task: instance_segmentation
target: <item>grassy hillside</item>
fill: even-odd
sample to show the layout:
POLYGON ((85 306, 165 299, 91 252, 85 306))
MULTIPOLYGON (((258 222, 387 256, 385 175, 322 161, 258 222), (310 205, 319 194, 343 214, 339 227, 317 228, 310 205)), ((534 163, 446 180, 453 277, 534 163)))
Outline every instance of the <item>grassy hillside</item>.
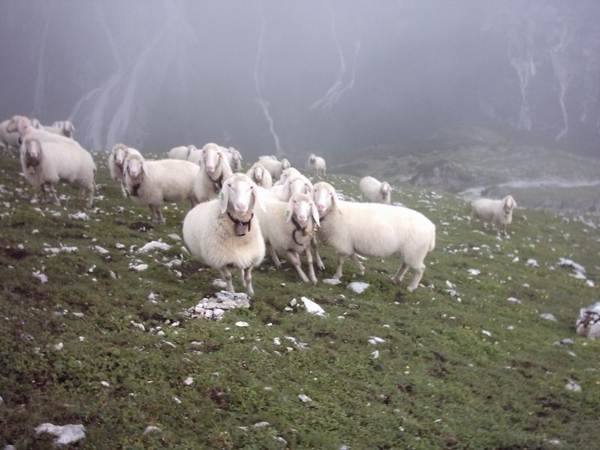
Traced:
MULTIPOLYGON (((254 297, 249 308, 226 313, 220 322, 189 317, 186 310, 219 290, 212 283, 219 275, 188 254, 180 237, 187 204, 166 207, 166 225, 153 225, 148 210, 120 197, 118 185, 109 179, 104 155, 97 155, 99 189, 94 211, 82 211, 84 203, 68 185, 58 188, 65 197, 61 207, 30 202, 33 190, 20 175, 16 158, 2 154, 0 190, 0 397, 0 446, 11 444, 18 448, 53 448, 53 437, 33 431, 41 423, 84 425, 86 435, 77 448, 362 449, 452 448, 457 449, 580 449, 597 447, 600 388, 600 342, 577 336, 574 325, 580 309, 599 300, 600 242, 597 218, 526 209, 517 209, 508 239, 497 239, 491 228, 466 224, 467 204, 449 194, 413 188, 396 181, 393 199, 422 212, 437 224, 437 247, 428 257, 421 287, 409 295, 406 281, 394 286, 388 280, 398 266, 397 259, 364 261, 368 272, 361 277, 349 262, 342 283, 334 287, 321 281, 333 275, 336 255, 322 248, 326 270, 317 286, 301 284, 289 263, 277 272, 268 259, 254 271, 254 297), (328 316, 319 317, 288 305, 303 295, 323 306, 328 316), (558 265, 561 257, 585 266, 585 280, 574 277, 572 267, 558 265), (151 241, 163 241, 171 248, 143 253, 140 249, 151 241), (347 286, 353 280, 370 284, 362 294, 353 293, 347 286), (571 380, 581 387, 581 393, 564 388, 571 380), (554 315, 556 322, 542 318, 545 312, 554 315), (160 428, 144 435, 148 426, 160 428), (133 269, 146 263, 146 271, 133 269)), ((360 200, 355 176, 335 174, 326 178, 348 198, 360 200)), ((240 289, 237 272, 233 284, 240 289)))

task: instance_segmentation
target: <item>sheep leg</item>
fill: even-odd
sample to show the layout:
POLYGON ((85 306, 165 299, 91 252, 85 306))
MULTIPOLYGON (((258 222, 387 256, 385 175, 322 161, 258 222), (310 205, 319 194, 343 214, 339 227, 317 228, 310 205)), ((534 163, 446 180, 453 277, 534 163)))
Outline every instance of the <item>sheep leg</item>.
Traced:
POLYGON ((86 205, 86 206, 89 210, 92 206, 94 194, 94 189, 89 189, 88 197, 86 205))
POLYGON ((51 194, 54 199, 54 203, 56 206, 60 206, 60 201, 57 195, 55 188, 53 184, 49 184, 49 189, 51 194))
POLYGON ((275 265, 277 269, 281 268, 281 262, 278 257, 274 248, 269 244, 266 245, 269 247, 270 255, 274 265, 275 265))
POLYGON ((359 260, 356 254, 354 252, 350 257, 353 262, 357 268, 360 274, 360 275, 364 275, 365 271, 365 269, 361 262, 359 260))
POLYGON ((198 203, 198 201, 194 192, 192 192, 188 198, 190 202, 190 209, 194 208, 198 203))
POLYGON ((121 191, 123 198, 128 198, 129 195, 128 194, 127 190, 126 190, 124 182, 121 179, 121 191))
MULTIPOLYGON (((41 199, 42 203, 46 203, 47 201, 47 193, 45 188, 45 184, 41 184, 43 185, 40 185, 41 195, 41 199)), ((35 194, 34 197, 31 199, 35 198, 35 194)))
POLYGON ((393 283, 397 283, 397 282, 402 280, 408 268, 407 264, 403 262, 400 266, 396 273, 392 276, 391 280, 393 283))
POLYGON ((313 235, 311 239, 311 246, 314 250, 315 252, 315 256, 317 267, 320 270, 324 270, 325 268, 324 264, 322 260, 318 251, 316 237, 313 235))
POLYGON ((422 277, 425 269, 425 265, 421 265, 420 267, 415 269, 415 274, 413 279, 407 289, 410 292, 412 292, 417 288, 422 277))
POLYGON ((242 275, 243 273, 242 281, 246 288, 247 295, 251 297, 255 294, 254 293, 252 285, 252 276, 251 272, 253 267, 251 265, 251 267, 244 269, 242 269, 242 275))
POLYGON ((229 292, 234 293, 233 285, 232 280, 232 276, 230 272, 227 268, 226 268, 219 269, 222 278, 226 281, 227 285, 227 286, 226 290, 229 292))
POLYGON ((313 257, 310 248, 307 248, 305 251, 306 261, 307 259, 308 272, 309 272, 308 276, 310 281, 313 285, 317 285, 317 279, 314 268, 313 261, 313 257))
POLYGON ((347 256, 339 253, 338 252, 337 265, 336 271, 333 277, 333 279, 340 280, 343 274, 342 275, 342 270, 344 262, 347 258, 347 256))
POLYGON ((308 278, 302 269, 301 264, 299 257, 299 256, 296 252, 288 250, 286 253, 288 257, 289 260, 296 269, 298 274, 305 283, 306 283, 310 282, 308 278))

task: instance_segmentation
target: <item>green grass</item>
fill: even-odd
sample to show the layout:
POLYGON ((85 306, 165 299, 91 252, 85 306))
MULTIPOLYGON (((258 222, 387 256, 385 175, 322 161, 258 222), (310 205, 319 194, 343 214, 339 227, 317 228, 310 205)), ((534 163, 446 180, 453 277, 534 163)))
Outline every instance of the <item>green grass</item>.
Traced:
MULTIPOLYGON (((19 175, 18 160, 6 154, 1 156, 2 178, 0 185, 0 397, 0 444, 26 448, 54 448, 51 435, 36 435, 33 428, 42 423, 85 425, 86 435, 77 448, 337 449, 345 445, 353 449, 500 449, 595 448, 598 438, 598 399, 600 395, 600 343, 575 335, 574 325, 580 308, 598 301, 598 290, 571 276, 572 269, 556 265, 561 256, 585 265, 587 277, 598 284, 600 277, 598 219, 531 209, 517 209, 508 239, 498 240, 490 226, 466 224, 467 204, 453 196, 396 183, 395 199, 424 213, 437 224, 437 247, 425 260, 428 266, 419 289, 409 294, 406 289, 409 279, 395 286, 388 280, 399 264, 396 259, 366 261, 367 272, 363 277, 347 262, 342 285, 332 286, 320 281, 333 275, 336 256, 328 249, 321 250, 327 269, 316 286, 302 284, 289 263, 277 272, 268 259, 254 271, 254 296, 250 309, 228 312, 220 323, 188 318, 186 310, 218 289, 211 284, 218 274, 189 255, 172 235, 181 235, 181 224, 188 207, 183 203, 165 208, 166 225, 151 224, 149 210, 121 197, 118 185, 109 179, 104 155, 97 155, 99 192, 89 221, 68 218, 84 208, 73 187, 59 186, 59 193, 68 197, 61 208, 29 202, 34 191, 19 175), (292 298, 310 297, 327 311, 327 318, 308 315, 300 309, 286 310, 292 298), (154 239, 170 244, 172 249, 141 254, 136 250, 154 239), (352 280, 371 284, 363 294, 354 294, 345 287, 352 280), (570 378, 582 387, 578 394, 564 389, 570 378), (136 273, 129 267, 142 262, 150 268, 136 273), (49 277, 44 285, 31 274, 38 271, 49 277), (78 248, 73 253, 50 251, 61 246, 78 248), (301 350, 285 337, 293 337, 308 346, 301 350), (540 313, 553 313, 558 322, 541 319, 540 313), (162 431, 143 435, 147 426, 158 426, 162 431), (554 345, 565 337, 573 339, 573 345, 554 345), (368 343, 373 335, 386 341, 375 345, 368 343), (246 329, 235 326, 238 320, 250 323, 246 329), (312 401, 300 402, 299 394, 307 395, 312 401), (527 265, 527 259, 536 259, 538 267, 527 265), (507 302, 509 296, 521 300, 521 304, 507 302), (480 275, 471 275, 468 269, 480 269, 480 275), (447 281, 458 296, 449 295, 447 281)), ((325 178, 350 198, 360 199, 355 176, 333 175, 325 178)), ((238 273, 234 272, 234 286, 240 289, 238 273)))

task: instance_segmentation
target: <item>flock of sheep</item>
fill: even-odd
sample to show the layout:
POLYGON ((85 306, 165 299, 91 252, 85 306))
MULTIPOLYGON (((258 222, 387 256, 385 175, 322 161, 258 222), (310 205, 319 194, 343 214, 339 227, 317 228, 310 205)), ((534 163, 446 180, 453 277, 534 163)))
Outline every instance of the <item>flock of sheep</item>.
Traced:
MULTIPOLYGON (((366 271, 358 255, 383 258, 399 254, 402 263, 391 279, 395 284, 400 281, 409 268, 415 273, 407 289, 410 293, 417 288, 425 270, 424 257, 435 248, 436 227, 428 218, 415 210, 391 204, 391 186, 372 177, 361 178, 359 186, 367 202, 343 201, 331 184, 321 181, 314 184, 286 159, 279 160, 273 156, 261 156, 246 173, 242 172, 242 155, 235 149, 209 143, 199 149, 192 145, 173 148, 162 160, 146 160, 140 152, 123 144, 116 144, 110 153, 108 162, 111 178, 120 182, 122 195, 150 208, 153 222, 165 223, 161 208, 163 204, 189 200, 191 208, 183 222, 183 238, 191 253, 219 271, 230 292, 234 291, 230 266, 240 269, 242 283, 250 296, 254 295, 251 270, 264 259, 268 250, 273 263, 278 269, 281 265, 278 255, 285 255, 304 282, 317 284, 314 263, 321 270, 325 269, 318 250, 319 243, 337 251, 337 267, 332 279, 340 281, 345 260, 350 258, 362 275, 366 271), (304 255, 308 274, 303 271, 300 257, 304 255)), ((95 187, 94 178, 96 168, 92 156, 73 139, 71 122, 56 123, 51 127, 43 127, 37 122, 21 115, 0 124, 0 144, 19 148, 23 174, 29 183, 40 188, 45 202, 47 186, 55 204, 61 204, 54 188, 59 181, 66 181, 79 187, 81 197, 87 192, 87 208, 92 206, 95 187)), ((471 217, 493 222, 499 230, 510 223, 516 203, 510 195, 502 200, 479 199, 472 203, 471 217)), ((326 163, 322 157, 310 154, 306 166, 316 176, 326 175, 326 163)))

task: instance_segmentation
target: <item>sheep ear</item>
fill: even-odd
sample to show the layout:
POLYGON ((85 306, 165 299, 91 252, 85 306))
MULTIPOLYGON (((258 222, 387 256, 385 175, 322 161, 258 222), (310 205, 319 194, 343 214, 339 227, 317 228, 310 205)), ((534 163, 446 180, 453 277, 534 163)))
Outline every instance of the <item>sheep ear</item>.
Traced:
POLYGON ((320 226, 319 213, 315 203, 313 202, 310 203, 311 207, 311 213, 314 221, 318 227, 320 226))
POLYGON ((223 185, 221 190, 219 194, 219 202, 221 214, 225 213, 227 209, 228 204, 229 200, 229 190, 231 185, 227 180, 223 185))
POLYGON ((289 222, 291 219, 293 214, 294 204, 294 199, 292 198, 290 198, 288 202, 286 207, 285 214, 286 222, 289 222))
POLYGON ((342 212, 339 205, 339 200, 336 192, 333 192, 331 193, 332 197, 332 202, 333 206, 337 208, 339 213, 342 214, 342 212))
POLYGON ((263 201, 262 196, 259 192, 258 186, 254 183, 253 183, 252 187, 252 191, 254 196, 255 202, 263 212, 267 212, 263 201))
POLYGON ((308 190, 307 195, 311 196, 309 197, 314 197, 314 186, 310 183, 306 182, 305 185, 308 190))

